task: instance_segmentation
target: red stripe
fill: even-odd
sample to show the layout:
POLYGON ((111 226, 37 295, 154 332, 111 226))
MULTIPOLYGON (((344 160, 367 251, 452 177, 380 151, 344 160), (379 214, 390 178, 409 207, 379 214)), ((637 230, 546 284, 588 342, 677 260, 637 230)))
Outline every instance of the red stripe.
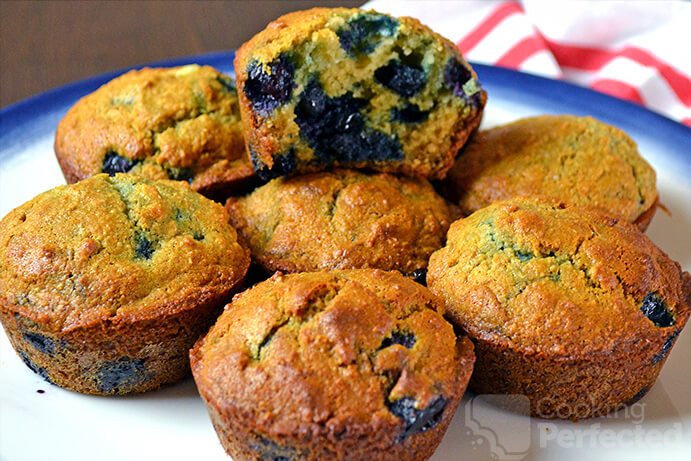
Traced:
POLYGON ((560 66, 569 67, 589 71, 597 71, 617 57, 625 57, 644 66, 655 68, 683 103, 687 106, 691 106, 691 80, 668 64, 643 49, 630 46, 614 51, 610 51, 597 48, 560 44, 547 40, 547 44, 555 57, 560 66))
POLYGON ((522 13, 524 12, 517 3, 511 2, 505 2, 500 5, 469 33, 457 42, 457 46, 464 55, 472 49, 490 32, 500 23, 513 14, 522 13))
POLYGON ((599 79, 590 84, 590 88, 605 93, 643 105, 644 103, 642 98, 636 87, 622 82, 618 80, 606 79, 599 79))
POLYGON ((547 46, 541 38, 537 36, 529 36, 520 41, 510 49, 494 63, 498 66, 513 68, 517 68, 528 58, 538 52, 544 50, 548 50, 547 46))

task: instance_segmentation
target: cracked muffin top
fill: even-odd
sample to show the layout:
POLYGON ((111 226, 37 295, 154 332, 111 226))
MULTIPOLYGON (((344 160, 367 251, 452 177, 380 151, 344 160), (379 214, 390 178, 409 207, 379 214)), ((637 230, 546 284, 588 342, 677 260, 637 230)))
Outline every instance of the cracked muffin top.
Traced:
POLYGON ((473 337, 509 344, 522 350, 548 352, 559 357, 609 353, 633 342, 648 341, 649 345, 671 337, 666 353, 689 317, 691 297, 691 277, 631 224, 604 215, 598 208, 569 207, 552 200, 519 198, 495 203, 451 224, 446 246, 431 256, 427 281, 430 290, 446 301, 447 317, 473 337))
POLYGON ((426 268, 430 254, 442 246, 451 220, 450 208, 426 180, 392 176, 387 174, 369 174, 348 170, 337 170, 288 178, 275 179, 244 197, 229 199, 226 204, 233 225, 247 243, 256 261, 270 271, 278 270, 292 272, 373 267, 386 270, 398 270, 409 276, 419 276, 426 268))
POLYGON ((476 133, 462 150, 444 183, 444 188, 450 199, 457 203, 466 215, 486 206, 494 201, 520 196, 550 196, 571 205, 599 206, 611 215, 638 225, 644 231, 654 214, 658 198, 655 172, 639 153, 635 142, 621 130, 592 118, 567 115, 551 116, 547 115, 522 119, 515 122, 476 133))
POLYGON ((406 17, 396 18, 373 11, 341 8, 315 8, 287 14, 275 20, 238 50, 234 63, 247 146, 257 174, 264 179, 292 174, 325 170, 335 166, 346 168, 369 168, 384 172, 394 172, 431 179, 444 177, 459 149, 480 121, 486 98, 475 73, 452 42, 435 33, 415 19, 406 17))
POLYGON ((202 397, 226 418, 239 418, 258 434, 266 436, 292 435, 306 437, 330 435, 349 438, 368 437, 374 431, 383 445, 434 428, 444 418, 451 417, 469 379, 474 359, 471 343, 464 337, 457 339, 452 327, 441 315, 442 305, 427 289, 395 272, 362 269, 283 275, 279 273, 234 298, 208 334, 197 342, 190 355, 194 377, 202 397))
POLYGON ((73 185, 61 186, 43 193, 12 211, 0 221, 0 302, 4 308, 18 313, 55 331, 66 331, 100 322, 132 321, 170 314, 193 307, 208 298, 230 290, 243 278, 249 265, 249 253, 238 242, 235 230, 227 223, 228 216, 223 207, 189 189, 186 185, 173 181, 156 181, 125 174, 108 175, 100 174, 73 185))
POLYGON ((248 181, 254 173, 244 146, 237 93, 233 79, 208 66, 188 65, 174 68, 147 68, 131 71, 107 83, 94 92, 80 99, 67 113, 58 125, 54 148, 67 182, 72 183, 101 172, 110 174, 131 172, 153 179, 171 179, 188 181, 193 189, 212 198, 225 198, 248 181))

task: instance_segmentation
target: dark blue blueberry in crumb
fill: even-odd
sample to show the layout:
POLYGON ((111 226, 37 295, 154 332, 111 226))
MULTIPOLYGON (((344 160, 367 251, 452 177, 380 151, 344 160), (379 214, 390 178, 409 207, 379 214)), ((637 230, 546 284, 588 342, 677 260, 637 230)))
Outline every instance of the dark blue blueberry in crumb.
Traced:
POLYGON ((273 166, 270 168, 262 163, 258 158, 256 153, 250 148, 250 157, 255 171, 261 180, 267 181, 290 173, 297 167, 296 163, 294 149, 290 148, 284 155, 278 155, 273 158, 273 166))
POLYGON ((44 394, 45 392, 45 390, 40 389, 39 388, 36 392, 40 394, 44 394))
POLYGON ((141 234, 136 234, 135 239, 135 253, 137 258, 146 259, 150 259, 154 251, 153 246, 151 241, 141 234))
POLYGON ((674 321, 672 316, 666 308, 665 303, 656 293, 649 293, 644 298, 640 309, 646 317, 654 323, 658 327, 668 327, 674 324, 674 321))
POLYGON ((626 404, 624 405, 631 405, 635 403, 645 396, 649 389, 648 386, 644 387, 632 397, 624 403, 626 404))
POLYGON ((442 397, 438 397, 425 409, 415 409, 415 399, 408 397, 404 397, 393 402, 387 402, 387 405, 392 414, 404 421, 405 427, 399 439, 404 439, 413 434, 424 432, 435 427, 441 420, 443 412, 447 404, 447 400, 442 397))
POLYGON ((469 69, 468 69, 455 59, 451 58, 447 63, 444 70, 444 81, 449 89, 451 89, 454 95, 461 97, 465 96, 463 89, 463 85, 472 78, 472 75, 469 69))
POLYGON ((404 157, 397 137, 366 128, 364 116, 359 111, 369 103, 364 99, 356 98, 349 92, 341 96, 332 98, 325 95, 317 80, 313 78, 302 93, 295 109, 296 122, 300 128, 300 136, 305 139, 313 150, 317 161, 326 163, 334 160, 343 163, 366 161, 400 160, 404 157))
POLYGON ((19 351, 18 353, 20 357, 30 370, 37 374, 46 381, 53 384, 52 380, 50 378, 46 369, 42 367, 35 365, 23 351, 19 351))
POLYGON ((131 170, 138 162, 137 160, 131 160, 121 156, 114 152, 109 150, 106 154, 103 162, 103 166, 102 171, 110 176, 113 176, 117 173, 125 173, 131 170))
POLYGON ((293 461, 299 458, 298 452, 295 448, 288 446, 282 446, 260 435, 257 435, 256 442, 252 444, 252 448, 261 454, 261 459, 267 461, 293 461))
POLYGON ((101 366, 97 375, 99 391, 105 393, 117 393, 121 391, 127 391, 147 379, 146 370, 143 359, 133 359, 125 355, 116 361, 106 362, 101 366))
POLYGON ((515 252, 515 253, 520 262, 524 262, 528 261, 532 259, 533 259, 533 255, 529 252, 525 252, 520 250, 516 251, 515 252))
POLYGON ((426 82, 424 69, 418 67, 407 65, 398 60, 392 59, 386 65, 379 68, 375 71, 374 75, 377 82, 404 97, 411 97, 418 93, 425 85, 426 82))
POLYGON ((32 332, 27 332, 22 335, 24 339, 40 352, 52 356, 54 352, 57 345, 55 341, 45 336, 38 333, 32 332))
POLYGON ((218 75, 217 80, 221 85, 226 92, 232 93, 236 93, 236 85, 234 79, 224 75, 218 75))
POLYGON ((392 333, 391 337, 384 338, 381 345, 380 350, 391 346, 395 344, 401 345, 409 349, 413 347, 416 342, 416 337, 413 333, 401 331, 397 331, 392 333))
POLYGON ((679 329, 666 338, 665 342, 660 352, 654 355, 652 360, 653 364, 656 364, 665 358, 671 349, 679 333, 679 329))
POLYGON ((339 38, 341 48, 352 55, 364 54, 372 52, 379 43, 381 38, 393 36, 398 26, 398 21, 387 16, 372 15, 367 13, 350 20, 347 24, 337 31, 339 38))
POLYGON ((417 105, 413 104, 407 104, 404 108, 399 108, 395 107, 391 109, 391 117, 393 120, 411 124, 418 123, 427 120, 430 111, 424 111, 420 109, 417 105))
POLYGON ((248 67, 247 71, 248 75, 244 89, 246 95, 252 103, 254 110, 261 115, 269 115, 273 109, 289 101, 292 95, 295 85, 293 76, 294 72, 294 67, 286 55, 281 55, 268 65, 269 73, 265 72, 264 66, 258 62, 252 62, 248 67))
POLYGON ((414 281, 422 285, 426 286, 426 281, 427 269, 415 269, 410 275, 409 273, 409 277, 414 279, 414 281))
POLYGON ((444 80, 447 87, 452 91, 454 95, 463 99, 469 106, 478 107, 481 105, 481 97, 482 93, 478 84, 476 81, 476 86, 470 86, 467 93, 464 89, 464 85, 473 78, 471 71, 453 58, 448 61, 444 71, 444 80))
POLYGON ((169 167, 171 168, 166 168, 166 172, 169 179, 180 181, 185 181, 191 183, 193 179, 194 174, 192 170, 188 168, 183 167, 177 168, 179 167, 169 167))
POLYGON ((32 303, 30 299, 27 294, 21 293, 17 295, 15 299, 15 303, 19 305, 31 305, 32 303))

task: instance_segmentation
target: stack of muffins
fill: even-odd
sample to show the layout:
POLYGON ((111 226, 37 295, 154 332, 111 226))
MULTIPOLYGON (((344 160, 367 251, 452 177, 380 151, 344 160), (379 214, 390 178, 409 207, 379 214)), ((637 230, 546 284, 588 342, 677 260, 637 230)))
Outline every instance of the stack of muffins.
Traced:
POLYGON ((16 351, 30 368, 55 384, 75 391, 105 395, 148 391, 192 373, 225 451, 235 459, 427 459, 439 444, 467 386, 480 393, 524 393, 535 416, 578 419, 607 413, 642 397, 652 385, 691 311, 691 277, 641 233, 649 224, 658 203, 654 173, 627 134, 588 117, 542 116, 476 133, 487 97, 475 75, 453 44, 414 20, 358 10, 317 8, 280 17, 239 49, 234 63, 238 83, 212 68, 193 65, 170 69, 145 69, 125 74, 80 100, 57 126, 55 152, 69 185, 50 190, 12 211, 0 222, 0 318, 16 351))

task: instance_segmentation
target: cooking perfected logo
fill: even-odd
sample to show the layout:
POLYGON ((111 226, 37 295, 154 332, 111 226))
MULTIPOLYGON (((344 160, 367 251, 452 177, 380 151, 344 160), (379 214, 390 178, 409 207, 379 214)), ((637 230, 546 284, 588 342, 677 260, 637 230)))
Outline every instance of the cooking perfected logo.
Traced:
POLYGON ((476 438, 476 443, 482 443, 483 438, 488 444, 488 448, 494 458, 500 461, 514 461, 524 459, 531 445, 530 401, 525 395, 513 394, 506 395, 482 394, 471 397, 465 406, 465 424, 476 438))
POLYGON ((675 410, 647 414, 646 402, 637 402, 621 409, 601 416, 576 422, 553 419, 530 418, 530 401, 526 396, 515 394, 511 395, 469 394, 467 402, 460 408, 459 415, 465 430, 459 434, 472 454, 472 459, 507 461, 523 460, 533 453, 547 449, 578 449, 617 453, 621 450, 633 449, 653 454, 657 450, 683 445, 691 433, 684 426, 675 410), (663 414, 667 424, 658 424, 663 414))

